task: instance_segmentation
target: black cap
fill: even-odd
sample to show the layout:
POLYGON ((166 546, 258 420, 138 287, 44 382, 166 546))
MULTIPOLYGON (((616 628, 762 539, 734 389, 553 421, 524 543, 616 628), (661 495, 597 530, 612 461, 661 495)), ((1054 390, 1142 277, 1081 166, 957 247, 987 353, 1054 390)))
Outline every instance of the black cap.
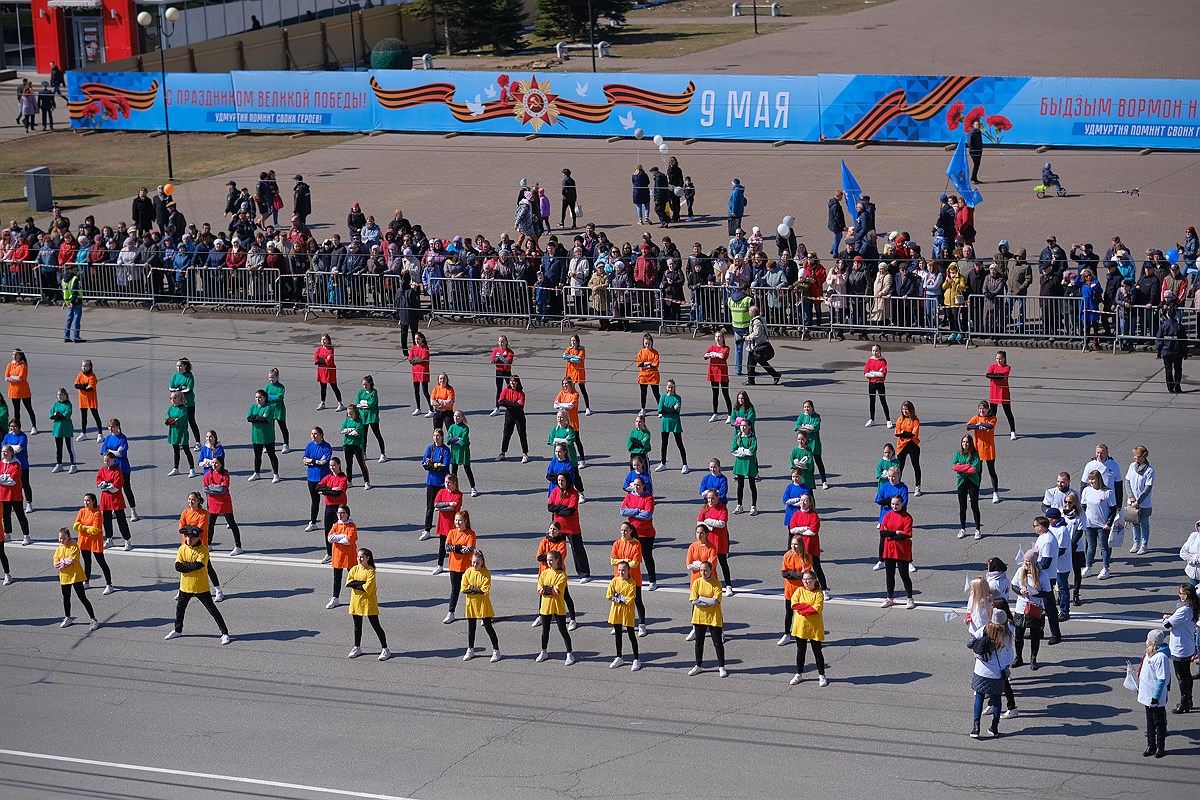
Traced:
POLYGON ((1062 518, 1062 514, 1060 510, 1056 508, 1052 507, 1047 509, 1044 515, 1047 519, 1054 520, 1058 520, 1062 518))

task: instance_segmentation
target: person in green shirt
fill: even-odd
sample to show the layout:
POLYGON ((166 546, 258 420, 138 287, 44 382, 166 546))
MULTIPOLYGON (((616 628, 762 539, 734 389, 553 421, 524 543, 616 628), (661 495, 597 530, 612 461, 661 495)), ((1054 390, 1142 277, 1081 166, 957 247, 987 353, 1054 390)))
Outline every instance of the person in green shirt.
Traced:
POLYGON ((290 451, 290 436, 286 421, 286 408, 284 399, 285 387, 279 380, 279 372, 278 368, 271 368, 268 374, 268 381, 264 388, 268 398, 268 403, 272 409, 273 415, 283 439, 283 446, 281 453, 287 455, 290 451))
POLYGON ((190 361, 185 358, 179 358, 176 364, 176 373, 172 375, 168 387, 170 391, 178 391, 183 395, 185 408, 187 409, 187 421, 195 441, 194 449, 199 449, 199 443, 202 439, 196 419, 195 405, 196 401, 194 387, 195 381, 190 361))
POLYGON ((758 473, 757 442, 750 420, 743 418, 738 432, 733 439, 731 451, 735 458, 733 472, 735 476, 737 488, 737 503, 733 513, 741 513, 743 506, 744 483, 749 480, 751 495, 751 516, 757 515, 757 477, 758 473))
POLYGON ((10 414, 7 402, 1 392, 0 394, 0 431, 8 431, 10 414))
POLYGON ((346 410, 347 417, 342 422, 341 432, 343 436, 343 443, 347 479, 352 483, 353 475, 353 465, 356 457, 363 473, 364 483, 364 489, 368 491, 371 487, 369 473, 365 458, 364 450, 367 430, 357 405, 349 405, 346 410))
POLYGON ((471 488, 471 498, 479 495, 471 467, 470 432, 465 415, 460 409, 454 412, 453 423, 448 427, 446 441, 451 451, 451 474, 457 477, 459 465, 463 467, 471 488))
POLYGON ((756 419, 756 412, 747 392, 743 390, 737 393, 733 410, 729 416, 727 423, 735 428, 735 433, 739 426, 738 420, 744 419, 749 421, 753 432, 756 419))
POLYGON ((893 467, 899 468, 899 462, 896 456, 894 445, 889 442, 884 444, 882 451, 882 458, 877 462, 876 471, 877 489, 888 481, 888 471, 893 467))
MULTIPOLYGON (((826 470, 822 458, 822 447, 820 430, 821 424, 821 415, 815 411, 815 405, 812 400, 806 400, 803 405, 803 412, 797 418, 794 430, 807 432, 812 452, 811 455, 822 477, 822 488, 827 490, 829 487, 826 470)), ((812 480, 812 470, 810 469, 808 477, 812 480)), ((810 482, 810 486, 816 485, 810 482)))
POLYGON ((362 380, 361 388, 357 392, 355 403, 359 411, 364 428, 364 434, 362 444, 363 456, 365 460, 366 429, 371 429, 380 449, 380 456, 377 463, 386 463, 388 459, 386 455, 386 447, 380 430, 379 403, 378 393, 371 375, 365 375, 362 380))
POLYGON ((804 430, 800 430, 797 434, 797 445, 792 450, 790 456, 790 462, 792 466, 801 470, 802 482, 807 486, 814 486, 814 473, 815 459, 813 449, 813 445, 808 433, 804 430))
POLYGON ((195 465, 189 445, 188 412, 186 405, 186 400, 182 392, 174 391, 171 395, 171 405, 166 412, 164 423, 167 427, 167 440, 173 451, 173 468, 168 476, 180 475, 180 457, 181 453, 186 456, 189 467, 189 478, 195 477, 195 465))
POLYGON ((658 413, 660 418, 661 452, 661 461, 655 468, 656 472, 666 471, 667 467, 667 453, 669 436, 673 434, 680 453, 682 464, 681 474, 688 474, 690 470, 682 438, 683 429, 680 417, 682 406, 681 397, 677 394, 675 380, 669 379, 666 384, 665 394, 659 398, 658 407, 658 413))
MULTIPOLYGON (((70 460, 68 473, 73 474, 78 472, 73 446, 74 428, 72 418, 73 407, 65 388, 59 388, 57 392, 57 401, 52 405, 49 416, 52 421, 52 434, 55 440, 56 454, 56 462, 53 472, 63 472, 63 461, 62 457, 64 440, 70 460)), ((5 420, 5 429, 8 421, 5 420)))
POLYGON ((577 467, 582 457, 580 450, 582 449, 578 441, 578 433, 575 428, 571 426, 567 410, 559 409, 556 415, 556 424, 548 434, 547 445, 554 447, 558 444, 562 444, 566 447, 571 463, 577 467))
POLYGON ((966 513, 969 499, 975 524, 974 539, 983 539, 980 521, 979 498, 982 464, 975 447, 973 436, 964 435, 951 461, 951 469, 956 472, 960 528, 958 539, 966 538, 966 513))
POLYGON ((645 417, 639 413, 635 418, 635 424, 627 439, 627 450, 631 456, 636 455, 648 456, 652 449, 650 433, 646 426, 645 417))
POLYGON ((279 483, 281 479, 278 474, 278 460, 275 449, 275 421, 266 390, 257 390, 255 397, 255 403, 250 406, 247 412, 247 420, 251 425, 251 438, 254 455, 254 472, 247 480, 252 481, 259 480, 263 453, 267 453, 272 469, 272 483, 279 483))

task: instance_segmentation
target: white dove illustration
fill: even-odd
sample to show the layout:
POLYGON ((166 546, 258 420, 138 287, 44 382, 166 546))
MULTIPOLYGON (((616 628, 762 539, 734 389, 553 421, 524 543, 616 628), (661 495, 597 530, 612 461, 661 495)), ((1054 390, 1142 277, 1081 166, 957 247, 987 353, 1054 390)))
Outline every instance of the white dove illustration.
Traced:
POLYGON ((632 115, 632 111, 628 111, 626 115, 620 116, 618 118, 623 128, 627 130, 636 127, 636 122, 632 115))
POLYGON ((588 83, 583 83, 576 81, 576 92, 581 98, 586 96, 588 89, 588 83))
POLYGON ((496 91, 494 87, 490 85, 485 87, 484 93, 488 98, 490 100, 496 98, 496 91))
POLYGON ((466 106, 473 117, 480 116, 484 113, 485 109, 479 94, 477 94, 473 101, 467 101, 466 106))

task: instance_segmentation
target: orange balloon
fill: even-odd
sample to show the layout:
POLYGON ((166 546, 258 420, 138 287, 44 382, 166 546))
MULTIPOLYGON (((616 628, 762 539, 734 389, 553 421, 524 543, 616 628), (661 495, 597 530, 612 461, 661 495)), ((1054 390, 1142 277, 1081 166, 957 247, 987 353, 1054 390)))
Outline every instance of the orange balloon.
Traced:
POLYGON ((175 187, 170 183, 166 183, 163 188, 166 195, 172 195, 175 187))

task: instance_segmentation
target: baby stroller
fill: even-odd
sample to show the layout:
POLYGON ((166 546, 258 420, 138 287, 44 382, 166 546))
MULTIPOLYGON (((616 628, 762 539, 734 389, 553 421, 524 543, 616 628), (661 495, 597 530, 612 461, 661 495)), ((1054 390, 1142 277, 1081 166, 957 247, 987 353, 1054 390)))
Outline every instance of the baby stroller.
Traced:
POLYGON ((1042 172, 1041 184, 1035 186, 1035 190, 1036 196, 1040 199, 1045 197, 1052 186, 1056 189, 1057 196, 1064 197, 1068 194, 1065 189, 1061 184, 1058 175, 1052 171, 1051 163, 1047 162, 1044 166, 1042 172))

